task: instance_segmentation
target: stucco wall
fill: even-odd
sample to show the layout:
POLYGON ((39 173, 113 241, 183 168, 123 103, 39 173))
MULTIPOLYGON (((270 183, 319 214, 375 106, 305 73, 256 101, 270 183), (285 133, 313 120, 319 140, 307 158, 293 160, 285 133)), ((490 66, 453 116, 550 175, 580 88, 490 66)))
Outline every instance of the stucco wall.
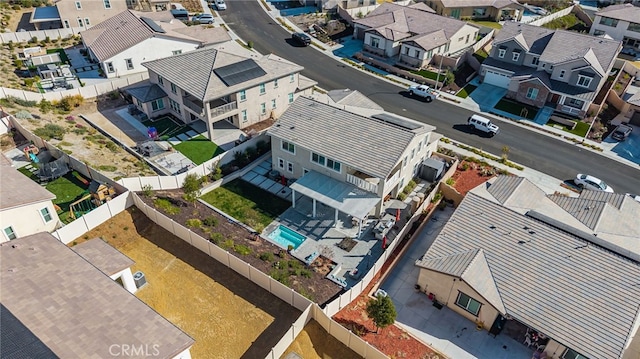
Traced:
MULTIPOLYGON (((602 16, 596 16, 592 26, 589 32, 592 36, 596 30, 603 31, 613 39, 618 41, 622 41, 624 37, 627 37, 640 40, 640 32, 628 31, 629 22, 620 20, 615 28, 613 27, 600 24, 602 16)), ((637 23, 640 23, 640 19, 639 19, 637 23)))
POLYGON ((61 0, 56 3, 56 5, 64 28, 65 21, 66 19, 71 27, 78 27, 79 25, 77 19, 81 18, 83 22, 83 27, 88 29, 109 18, 123 11, 127 10, 127 5, 125 0, 110 0, 110 8, 106 9, 102 0, 80 0, 81 6, 81 11, 76 8, 75 0, 61 0), (86 26, 84 23, 87 17, 90 21, 90 25, 86 26))
POLYGON ((9 240, 4 233, 4 229, 11 226, 18 238, 45 231, 50 232, 55 230, 59 222, 59 218, 55 209, 50 200, 11 209, 3 210, 0 215, 0 229, 2 233, 0 236, 0 243, 9 240), (45 222, 40 213, 40 210, 46 207, 48 209, 52 219, 48 222, 45 222))

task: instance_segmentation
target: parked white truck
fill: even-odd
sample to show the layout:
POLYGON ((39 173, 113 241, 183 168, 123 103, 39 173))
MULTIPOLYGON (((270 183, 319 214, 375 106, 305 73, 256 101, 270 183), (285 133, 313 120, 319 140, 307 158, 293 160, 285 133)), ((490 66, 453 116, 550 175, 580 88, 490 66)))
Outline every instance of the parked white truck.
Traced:
POLYGON ((411 96, 417 96, 423 98, 426 102, 430 102, 438 97, 438 93, 427 85, 412 85, 414 86, 410 86, 407 90, 411 96))

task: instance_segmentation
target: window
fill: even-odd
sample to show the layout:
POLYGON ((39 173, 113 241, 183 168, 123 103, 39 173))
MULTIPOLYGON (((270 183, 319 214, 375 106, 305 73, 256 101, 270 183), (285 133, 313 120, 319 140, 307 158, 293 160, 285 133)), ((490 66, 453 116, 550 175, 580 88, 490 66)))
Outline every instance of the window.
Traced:
POLYGON ((364 0, 358 0, 358 6, 364 6, 364 0))
POLYGON ((559 78, 564 78, 564 76, 566 72, 565 70, 561 70, 559 74, 559 78))
POLYGON ((640 32, 640 23, 629 23, 627 30, 630 31, 636 32, 640 32))
POLYGON ((287 162, 287 171, 291 173, 293 173, 293 163, 289 162, 287 162))
POLYGON ((406 167, 408 160, 408 156, 405 156, 403 160, 402 167, 402 168, 406 167))
POLYGON ((514 61, 518 61, 520 56, 520 52, 518 52, 514 51, 512 54, 512 60, 514 61))
POLYGON ((172 50, 172 55, 178 55, 182 53, 182 50, 174 50, 173 52, 172 50))
POLYGON ((158 79, 158 83, 163 86, 164 86, 164 80, 162 76, 158 75, 157 77, 158 79))
POLYGON ((281 144, 282 149, 285 151, 295 154, 295 145, 286 141, 282 141, 281 144))
POLYGON ((422 139, 418 144, 417 149, 418 147, 418 151, 420 151, 422 148, 422 143, 423 145, 422 139))
POLYGON ((132 70, 134 68, 133 64, 132 59, 128 58, 130 59, 125 59, 127 69, 130 70, 132 70))
POLYGON ((111 5, 110 0, 103 0, 105 10, 106 9, 111 9, 111 5))
POLYGON ((6 228, 3 231, 8 240, 12 240, 17 238, 17 237, 12 227, 10 226, 6 228))
POLYGON ((476 316, 478 315, 481 305, 482 304, 467 295, 461 292, 459 292, 456 300, 456 304, 470 313, 476 316))
POLYGON ((379 46, 380 39, 375 37, 371 37, 371 40, 370 45, 373 47, 378 48, 379 46))
POLYGON ((601 17, 600 21, 599 23, 603 25, 612 27, 616 27, 618 23, 618 20, 616 19, 601 17))
POLYGON ((276 109, 277 107, 277 103, 276 99, 272 99, 271 103, 271 107, 272 109, 276 109))
POLYGON ((464 39, 464 37, 460 37, 459 39, 458 37, 458 42, 462 42, 464 39))
POLYGON ((578 99, 570 98, 566 98, 564 102, 564 105, 569 106, 575 108, 582 109, 583 105, 584 105, 584 101, 578 99))
POLYGON ((415 50, 415 58, 420 58, 421 52, 419 50, 415 50))
POLYGON ((498 57, 500 58, 504 58, 504 57, 506 53, 506 49, 501 48, 499 49, 498 50, 498 57))
POLYGON ((410 51, 409 47, 404 46, 403 49, 403 54, 405 55, 409 55, 409 49, 410 51))
POLYGON ((242 110, 241 115, 243 124, 244 123, 246 123, 248 121, 247 110, 242 110))
POLYGON ((327 163, 326 166, 331 169, 332 169, 337 172, 340 172, 341 170, 341 163, 333 160, 331 159, 327 159, 327 163))
POLYGON ((539 63, 539 57, 535 56, 537 57, 533 57, 532 60, 532 65, 533 65, 537 66, 539 63))
POLYGON ((138 99, 136 99, 137 106, 140 108, 143 108, 143 103, 138 99))
POLYGON ((90 20, 89 18, 85 18, 85 26, 90 26, 90 20))
POLYGON ((64 28, 70 28, 70 25, 68 20, 64 20, 63 23, 64 21, 64 28))
POLYGON ((577 84, 579 86, 588 88, 589 87, 591 82, 593 79, 593 78, 582 75, 578 75, 578 79, 577 84))
POLYGON ((474 8, 473 11, 473 16, 476 17, 484 17, 486 14, 486 8, 474 8))
POLYGON ((412 160, 415 156, 415 148, 411 150, 411 158, 412 160))
POLYGON ((595 30, 593 34, 595 36, 601 36, 605 34, 605 31, 601 30, 595 30))
POLYGON ((48 208, 45 207, 40 210, 40 213, 45 223, 49 222, 52 220, 52 216, 48 208))
POLYGON ((239 100, 241 101, 245 101, 246 99, 246 90, 241 90, 239 93, 239 100))
POLYGON ((429 50, 427 53, 427 59, 429 59, 433 57, 433 50, 429 50))
POLYGON ((108 73, 113 73, 115 72, 114 67, 112 62, 106 62, 105 65, 108 73))
POLYGON ((179 114, 181 114, 181 110, 180 105, 179 103, 169 98, 170 108, 175 112, 179 114))
POLYGON ((565 352, 563 353, 562 358, 563 359, 587 359, 586 357, 581 355, 573 350, 567 348, 565 352))
POLYGON ((75 4, 77 10, 82 10, 82 6, 80 1, 76 1, 75 4))
POLYGON ((261 95, 266 93, 266 88, 264 83, 260 84, 259 85, 259 92, 261 95))
POLYGON ((267 110, 266 112, 266 103, 261 103, 260 106, 260 112, 262 115, 266 114, 267 110))
POLYGON ((325 157, 315 153, 312 153, 311 161, 313 162, 324 166, 326 161, 325 157))
POLYGON ((537 97, 538 91, 540 91, 536 88, 528 88, 527 95, 525 96, 529 99, 535 100, 537 97))
POLYGON ((80 18, 77 19, 77 20, 79 27, 83 27, 84 26, 83 24, 83 20, 80 18))
POLYGON ((295 74, 290 74, 289 79, 291 84, 292 83, 295 81, 295 74))
POLYGON ((278 167, 282 169, 284 169, 285 165, 285 161, 281 158, 278 158, 278 167))
POLYGON ((293 102, 294 100, 294 95, 293 93, 289 93, 288 96, 288 102, 289 104, 293 102))
POLYGON ((278 79, 275 79, 274 82, 274 88, 278 88, 278 79))
POLYGON ((177 94, 177 86, 173 83, 170 84, 171 90, 171 92, 175 94, 177 94))
POLYGON ((164 104, 163 99, 158 99, 151 102, 152 107, 152 111, 156 111, 164 109, 164 104))
MULTIPOLYGON (((470 34, 467 34, 466 38, 465 43, 468 44, 470 40, 470 34)), ((447 50, 448 52, 448 47, 447 50)))

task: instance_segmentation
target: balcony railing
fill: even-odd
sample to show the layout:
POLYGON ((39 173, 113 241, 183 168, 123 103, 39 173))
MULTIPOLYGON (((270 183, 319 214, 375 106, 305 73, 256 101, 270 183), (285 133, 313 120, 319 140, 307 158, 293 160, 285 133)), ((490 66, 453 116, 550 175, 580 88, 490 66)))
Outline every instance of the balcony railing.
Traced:
POLYGON ((363 179, 350 174, 347 174, 346 180, 347 182, 356 186, 364 190, 377 194, 378 192, 378 185, 374 184, 363 179))
POLYGON ((211 109, 211 117, 213 118, 221 115, 234 110, 237 109, 237 103, 238 102, 234 101, 211 109))
POLYGON ((204 114, 204 110, 202 106, 197 104, 191 100, 187 97, 183 97, 183 101, 182 101, 185 106, 197 114, 201 116, 205 115, 204 114))
POLYGON ((400 177, 400 170, 398 170, 394 175, 385 182, 385 193, 387 193, 389 189, 393 187, 399 181, 400 177))
POLYGON ((582 110, 580 109, 569 106, 564 105, 560 108, 562 112, 576 115, 579 115, 582 110))

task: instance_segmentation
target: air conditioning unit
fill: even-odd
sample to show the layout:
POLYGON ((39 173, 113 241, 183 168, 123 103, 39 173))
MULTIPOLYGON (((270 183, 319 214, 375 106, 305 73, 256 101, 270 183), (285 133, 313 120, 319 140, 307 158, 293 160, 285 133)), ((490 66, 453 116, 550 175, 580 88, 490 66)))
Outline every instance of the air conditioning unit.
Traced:
POLYGON ((142 287, 147 284, 147 282, 144 273, 140 272, 142 271, 137 271, 133 276, 135 284, 138 289, 142 287))

